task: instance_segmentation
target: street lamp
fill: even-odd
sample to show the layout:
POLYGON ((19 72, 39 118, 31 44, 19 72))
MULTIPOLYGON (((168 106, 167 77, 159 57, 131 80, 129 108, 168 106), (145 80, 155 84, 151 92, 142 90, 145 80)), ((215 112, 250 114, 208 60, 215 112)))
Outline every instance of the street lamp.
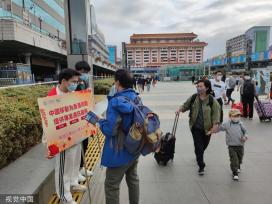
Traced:
POLYGON ((34 12, 34 24, 36 27, 36 8, 35 4, 33 4, 30 6, 30 10, 34 9, 33 10, 34 12))
POLYGON ((57 39, 60 40, 60 32, 57 28, 57 39))
POLYGON ((39 22, 39 27, 41 33, 42 25, 42 18, 40 17, 38 18, 39 22))

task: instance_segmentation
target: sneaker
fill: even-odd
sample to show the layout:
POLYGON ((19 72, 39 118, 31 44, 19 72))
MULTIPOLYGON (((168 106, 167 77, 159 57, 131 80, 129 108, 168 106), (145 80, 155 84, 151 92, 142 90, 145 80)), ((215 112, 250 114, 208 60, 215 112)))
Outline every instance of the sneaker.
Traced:
POLYGON ((72 191, 81 192, 85 192, 87 189, 87 187, 83 185, 77 184, 79 185, 72 185, 71 188, 72 186, 72 191))
POLYGON ((238 175, 233 175, 233 180, 234 180, 238 181, 239 179, 238 175))
POLYGON ((205 173, 204 168, 199 168, 198 173, 200 176, 204 175, 205 173))
POLYGON ((249 118, 249 120, 253 120, 253 118, 249 118))
MULTIPOLYGON (((93 176, 94 172, 93 174, 93 171, 91 171, 87 170, 87 177, 93 176)), ((85 168, 83 168, 85 167, 81 168, 80 172, 81 174, 81 175, 85 176, 85 168)))
POLYGON ((79 171, 78 180, 79 182, 83 182, 86 181, 86 177, 84 177, 79 171))
POLYGON ((239 169, 237 169, 237 173, 241 173, 241 170, 239 169))

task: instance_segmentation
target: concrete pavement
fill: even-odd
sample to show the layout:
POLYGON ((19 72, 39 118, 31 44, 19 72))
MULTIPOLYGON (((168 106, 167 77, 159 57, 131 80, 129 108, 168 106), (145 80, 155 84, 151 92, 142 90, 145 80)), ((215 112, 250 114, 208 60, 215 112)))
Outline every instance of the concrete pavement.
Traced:
MULTIPOLYGON (((139 164, 138 171, 140 179, 140 203, 143 204, 231 204, 272 204, 272 136, 271 132, 272 128, 272 123, 260 123, 256 112, 253 121, 243 121, 248 130, 249 138, 245 146, 245 155, 239 182, 232 180, 229 164, 229 159, 225 142, 224 132, 212 136, 210 144, 205 154, 206 169, 206 173, 203 177, 198 176, 197 172, 198 168, 195 159, 193 143, 192 137, 188 125, 188 112, 180 116, 177 132, 176 152, 174 162, 170 162, 167 167, 158 166, 152 155, 141 157, 139 164)), ((142 94, 143 102, 160 115, 161 125, 164 132, 171 131, 174 118, 174 113, 178 106, 183 102, 195 91, 195 87, 189 83, 185 82, 179 83, 159 83, 156 88, 151 88, 151 92, 142 94)), ((103 183, 105 174, 105 167, 103 170, 99 169, 98 174, 93 178, 91 186, 93 198, 93 203, 97 204, 104 203, 103 183)), ((128 204, 128 193, 125 181, 123 181, 121 186, 120 199, 122 204, 128 204)), ((87 194, 81 203, 88 203, 87 194)), ((229 107, 225 106, 225 119, 227 119, 227 111, 229 107)), ((234 95, 238 101, 239 95, 236 91, 234 95)))

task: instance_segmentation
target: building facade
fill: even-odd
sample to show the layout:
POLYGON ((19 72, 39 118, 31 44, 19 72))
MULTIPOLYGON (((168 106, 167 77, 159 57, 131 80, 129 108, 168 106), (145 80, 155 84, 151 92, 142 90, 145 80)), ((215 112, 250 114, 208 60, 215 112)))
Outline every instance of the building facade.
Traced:
POLYGON ((269 48, 269 47, 272 43, 272 35, 271 26, 254 26, 246 31, 245 36, 246 34, 246 40, 248 41, 250 40, 252 45, 251 46, 251 51, 252 53, 263 52, 270 49, 269 48))
MULTIPOLYGON (((1 34, 0 47, 0 56, 1 72, 5 74, 10 71, 4 68, 12 65, 13 69, 19 69, 19 67, 24 67, 25 74, 18 74, 17 77, 29 76, 29 72, 33 79, 33 81, 44 81, 53 80, 56 74, 61 68, 67 66, 67 59, 65 28, 63 2, 60 0, 3 0, 0 3, 0 30, 1 34), (17 62, 20 66, 16 66, 17 62)), ((13 78, 13 80, 11 84, 15 83, 13 78)), ((16 70, 12 71, 15 73, 16 70)), ((24 81, 20 79, 19 81, 24 81)))
MULTIPOLYGON (((9 69, 4 67, 12 67, 15 74, 16 69, 23 67, 25 71, 28 66, 28 73, 33 77, 33 81, 48 81, 56 79, 56 74, 63 68, 67 67, 67 58, 66 35, 65 21, 64 0, 0 0, 0 64, 0 76, 1 80, 6 80, 1 76, 9 76, 9 69), (15 65, 20 62, 20 66, 15 65)), ((109 71, 113 71, 116 67, 112 67, 108 60, 109 53, 105 43, 105 39, 103 34, 96 24, 94 8, 90 5, 90 11, 88 23, 91 24, 89 32, 79 34, 71 33, 72 37, 71 43, 73 54, 78 54, 85 52, 93 56, 96 73, 109 71), (82 41, 82 35, 88 35, 88 47, 86 47, 87 43, 82 41)), ((75 4, 73 9, 81 11, 83 9, 79 5, 75 4)), ((81 26, 81 23, 73 23, 74 26, 81 26)), ((11 84, 14 84, 15 79, 13 79, 11 84)), ((77 30, 78 27, 74 27, 73 30, 77 30)), ((80 16, 80 11, 76 13, 80 16)))
POLYGON ((108 45, 107 48, 108 46, 109 56, 109 60, 111 64, 116 64, 117 60, 117 46, 113 45, 108 45))
POLYGON ((208 43, 196 41, 197 35, 193 33, 170 33, 166 34, 133 34, 130 38, 130 43, 125 45, 127 66, 132 67, 160 67, 164 65, 171 64, 187 64, 202 63, 203 59, 204 49, 207 44, 208 43))
POLYGON ((246 51, 246 35, 244 34, 237 36, 231 39, 227 40, 226 44, 226 48, 227 52, 229 52, 233 55, 237 55, 244 54, 246 51))
POLYGON ((105 38, 104 35, 101 30, 97 27, 96 26, 96 30, 95 34, 91 35, 89 35, 89 49, 90 53, 94 54, 95 58, 100 59, 100 61, 107 62, 108 62, 109 54, 109 52, 105 42, 105 38))
POLYGON ((249 29, 243 34, 228 40, 227 39, 226 46, 226 53, 231 53, 231 56, 236 56, 240 55, 245 54, 248 52, 250 53, 254 53, 263 52, 269 50, 269 47, 272 43, 272 35, 271 26, 254 26, 249 29))

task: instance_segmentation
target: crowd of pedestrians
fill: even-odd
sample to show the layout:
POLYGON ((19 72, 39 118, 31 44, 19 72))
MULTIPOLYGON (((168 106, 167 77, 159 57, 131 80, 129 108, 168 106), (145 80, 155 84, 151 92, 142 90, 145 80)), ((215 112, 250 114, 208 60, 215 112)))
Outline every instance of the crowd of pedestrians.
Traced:
POLYGON ((137 77, 135 75, 133 78, 133 88, 139 92, 140 93, 144 93, 145 89, 145 86, 148 93, 149 92, 150 92, 152 86, 154 89, 158 81, 158 77, 156 76, 151 76, 149 75, 145 77, 144 75, 141 75, 137 77))
MULTIPOLYGON (((207 149, 212 135, 220 131, 225 131, 232 174, 234 180, 239 180, 239 175, 244 154, 244 145, 248 137, 248 133, 241 120, 241 117, 252 119, 253 115, 253 102, 256 95, 256 85, 249 75, 245 74, 241 77, 229 75, 224 77, 222 71, 216 71, 212 79, 204 77, 195 83, 195 75, 191 82, 196 86, 196 91, 177 109, 176 114, 189 112, 189 124, 194 144, 194 151, 198 168, 198 174, 202 176, 205 174, 205 169, 206 165, 204 157, 205 150, 207 149), (242 111, 235 109, 230 109, 228 116, 228 120, 223 121, 223 106, 236 103, 232 96, 232 92, 237 88, 240 92, 242 104, 245 106, 242 111)), ((158 80, 157 77, 146 76, 132 77, 130 73, 125 69, 121 69, 115 72, 115 80, 110 91, 108 98, 108 105, 105 118, 97 118, 96 124, 105 136, 105 144, 103 150, 101 161, 101 165, 106 167, 106 175, 104 184, 105 192, 106 204, 119 204, 120 186, 122 180, 125 175, 128 188, 129 198, 129 204, 139 204, 139 198, 140 194, 137 167, 140 154, 132 154, 128 146, 126 146, 126 135, 130 134, 137 129, 132 129, 135 118, 135 104, 133 104, 139 97, 139 93, 144 93, 145 86, 149 93, 152 86, 155 87, 158 80)), ((62 152, 56 156, 55 177, 55 182, 57 194, 63 203, 72 204, 76 204, 72 197, 71 190, 85 191, 86 187, 79 184, 80 181, 85 181, 87 177, 92 175, 93 173, 84 169, 84 162, 81 158, 81 144, 77 144, 69 149, 62 152)), ((90 69, 89 65, 85 62, 80 62, 75 66, 76 70, 68 69, 62 70, 59 76, 59 85, 51 90, 48 96, 59 95, 65 94, 74 91, 88 89, 89 85, 88 73, 90 69)), ((88 145, 88 139, 83 140, 83 150, 85 153, 88 145)))

